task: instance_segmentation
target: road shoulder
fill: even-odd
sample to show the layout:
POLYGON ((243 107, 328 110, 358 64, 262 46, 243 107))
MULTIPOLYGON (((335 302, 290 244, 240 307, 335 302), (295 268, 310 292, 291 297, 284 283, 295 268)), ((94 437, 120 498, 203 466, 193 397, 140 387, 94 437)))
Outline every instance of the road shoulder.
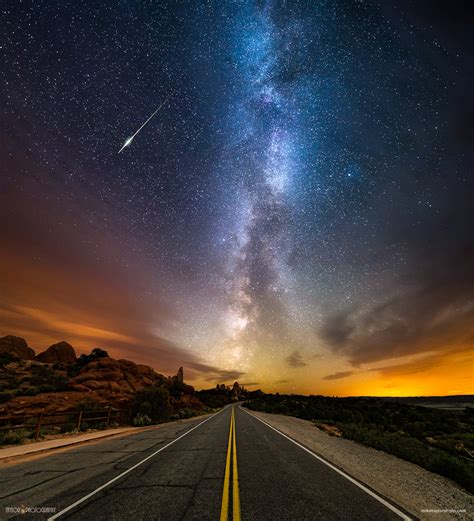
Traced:
POLYGON ((35 459, 52 453, 71 448, 88 443, 98 442, 115 437, 120 437, 127 436, 150 430, 156 430, 171 423, 175 424, 190 423, 202 420, 212 415, 212 413, 185 419, 146 427, 128 427, 109 429, 106 430, 66 436, 43 441, 7 447, 0 450, 0 466, 19 463, 31 459, 35 459))

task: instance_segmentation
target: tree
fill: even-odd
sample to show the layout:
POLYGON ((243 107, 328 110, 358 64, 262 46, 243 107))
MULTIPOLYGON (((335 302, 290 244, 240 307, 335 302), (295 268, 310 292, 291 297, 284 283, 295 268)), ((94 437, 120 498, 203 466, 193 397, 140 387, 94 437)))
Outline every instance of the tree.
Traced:
POLYGON ((136 392, 132 404, 132 417, 134 417, 138 414, 147 416, 154 422, 165 421, 169 419, 172 411, 170 403, 170 396, 168 390, 162 387, 154 386, 136 392))

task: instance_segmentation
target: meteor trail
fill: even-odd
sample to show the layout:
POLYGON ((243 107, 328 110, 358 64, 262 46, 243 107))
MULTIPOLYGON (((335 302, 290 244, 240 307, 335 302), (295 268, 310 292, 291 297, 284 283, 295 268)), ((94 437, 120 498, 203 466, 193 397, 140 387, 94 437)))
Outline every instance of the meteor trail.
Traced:
POLYGON ((168 95, 168 96, 159 106, 148 118, 138 129, 132 136, 128 137, 118 153, 122 153, 123 149, 131 145, 132 142, 135 137, 148 123, 163 106, 171 97, 173 94, 173 92, 168 95))

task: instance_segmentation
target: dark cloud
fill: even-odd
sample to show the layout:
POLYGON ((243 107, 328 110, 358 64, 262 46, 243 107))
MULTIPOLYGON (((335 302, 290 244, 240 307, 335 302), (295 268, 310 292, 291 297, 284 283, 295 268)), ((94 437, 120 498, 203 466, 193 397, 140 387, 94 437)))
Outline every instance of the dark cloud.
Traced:
POLYGON ((303 367, 308 365, 301 355, 298 351, 294 351, 294 352, 285 358, 285 359, 287 363, 290 367, 295 368, 303 367))
POLYGON ((197 362, 189 361, 185 363, 185 367, 190 369, 205 380, 210 382, 223 383, 230 381, 234 381, 241 377, 247 373, 236 370, 226 370, 218 368, 217 367, 197 362))
POLYGON ((324 380, 335 380, 339 379, 346 378, 355 374, 355 372, 353 371, 345 371, 341 372, 337 372, 332 374, 330 374, 322 378, 324 380))
POLYGON ((333 351, 347 355, 351 362, 357 364, 371 362, 436 350, 442 352, 455 349, 463 350, 468 345, 472 345, 474 338, 473 324, 474 320, 474 276, 472 268, 474 261, 473 249, 469 248, 455 257, 446 256, 426 266, 416 274, 416 278, 408 281, 412 288, 366 311, 359 308, 345 311, 339 311, 328 317, 320 332, 333 351))
POLYGON ((321 330, 321 333, 324 339, 336 350, 345 345, 348 339, 356 327, 353 321, 351 311, 353 310, 340 310, 328 316, 321 330))
POLYGON ((260 385, 260 382, 243 382, 241 385, 245 387, 248 387, 260 385))

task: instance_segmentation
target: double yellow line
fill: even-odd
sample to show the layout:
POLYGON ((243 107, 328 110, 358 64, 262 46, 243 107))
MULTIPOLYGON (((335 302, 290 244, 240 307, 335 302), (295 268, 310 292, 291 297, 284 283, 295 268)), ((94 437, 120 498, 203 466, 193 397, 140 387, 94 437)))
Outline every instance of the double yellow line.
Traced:
POLYGON ((228 521, 229 505, 229 497, 231 474, 231 460, 232 462, 232 519, 235 521, 240 521, 240 505, 238 479, 237 455, 236 450, 235 422, 234 409, 232 405, 232 407, 227 454, 221 508, 220 521, 228 521))

